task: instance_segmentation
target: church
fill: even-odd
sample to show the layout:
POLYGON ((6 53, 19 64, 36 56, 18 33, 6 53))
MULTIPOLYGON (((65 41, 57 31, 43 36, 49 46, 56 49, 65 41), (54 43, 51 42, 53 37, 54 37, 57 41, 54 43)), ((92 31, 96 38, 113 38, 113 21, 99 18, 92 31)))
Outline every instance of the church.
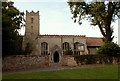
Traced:
POLYGON ((75 55, 81 55, 96 54, 97 47, 98 49, 103 43, 103 38, 93 37, 87 37, 84 35, 41 35, 39 30, 40 30, 39 24, 40 26, 40 20, 39 11, 37 12, 33 12, 35 11, 30 12, 26 11, 26 21, 25 34, 23 40, 23 47, 25 50, 26 45, 30 44, 29 45, 30 49, 32 49, 32 50, 31 54, 36 55, 49 55, 51 59, 50 59, 52 63, 57 63, 61 62, 62 56, 66 54, 67 53, 69 53, 75 55), (68 51, 72 51, 72 53, 70 52, 66 52, 68 51))

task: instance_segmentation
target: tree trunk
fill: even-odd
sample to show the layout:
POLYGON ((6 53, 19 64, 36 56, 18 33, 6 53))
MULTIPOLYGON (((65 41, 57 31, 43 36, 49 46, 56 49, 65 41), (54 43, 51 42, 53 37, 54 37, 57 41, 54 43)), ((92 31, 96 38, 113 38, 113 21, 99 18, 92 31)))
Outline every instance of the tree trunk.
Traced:
POLYGON ((112 41, 113 40, 112 33, 113 35, 113 31, 111 27, 111 23, 113 15, 115 8, 112 2, 109 2, 108 9, 107 13, 109 14, 104 18, 103 19, 105 23, 103 26, 105 25, 105 32, 103 29, 104 27, 102 27, 102 24, 98 22, 98 25, 103 36, 104 36, 104 40, 105 42, 108 41, 112 41))
POLYGON ((112 35, 113 33, 113 29, 112 31, 111 24, 112 18, 115 8, 112 2, 109 2, 108 9, 108 14, 105 20, 106 33, 105 37, 105 41, 112 41, 113 39, 112 35))
POLYGON ((107 23, 106 30, 105 40, 103 41, 112 41, 112 33, 113 35, 110 25, 110 23, 107 23))

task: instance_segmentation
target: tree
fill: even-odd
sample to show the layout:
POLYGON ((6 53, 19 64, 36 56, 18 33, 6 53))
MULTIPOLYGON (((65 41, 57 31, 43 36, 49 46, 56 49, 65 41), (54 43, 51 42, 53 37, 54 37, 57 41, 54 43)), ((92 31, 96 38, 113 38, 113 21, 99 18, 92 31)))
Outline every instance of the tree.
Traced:
POLYGON ((82 24, 81 20, 87 18, 91 23, 91 25, 98 26, 102 34, 105 39, 104 41, 113 41, 111 40, 115 37, 113 35, 112 37, 113 31, 113 27, 112 29, 111 23, 115 21, 119 16, 120 19, 120 13, 119 15, 120 9, 120 1, 113 2, 115 1, 111 0, 111 2, 108 0, 103 0, 103 2, 88 2, 90 3, 84 2, 77 2, 77 0, 69 0, 68 3, 69 6, 71 11, 71 14, 73 14, 72 20, 73 18, 75 23, 76 22, 78 21, 79 24, 82 24))
POLYGON ((111 55, 115 55, 120 54, 120 47, 116 44, 113 42, 107 42, 105 43, 104 44, 104 45, 100 47, 97 51, 98 54, 104 54, 111 55))
POLYGON ((22 46, 21 40, 22 42, 22 37, 19 35, 18 30, 19 29, 20 29, 23 24, 22 21, 23 23, 24 17, 24 13, 19 11, 16 7, 13 6, 14 2, 9 1, 3 2, 2 3, 2 8, 1 6, 2 12, 2 48, 3 56, 14 54, 18 54, 22 46))

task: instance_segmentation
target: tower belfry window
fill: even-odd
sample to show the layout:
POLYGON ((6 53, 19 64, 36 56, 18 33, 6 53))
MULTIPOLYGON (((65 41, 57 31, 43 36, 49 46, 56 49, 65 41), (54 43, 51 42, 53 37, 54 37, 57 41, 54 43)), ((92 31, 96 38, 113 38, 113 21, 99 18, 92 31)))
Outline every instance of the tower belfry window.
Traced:
POLYGON ((33 19, 34 20, 32 16, 31 21, 31 23, 33 23, 33 19))
POLYGON ((31 26, 32 31, 33 30, 33 26, 31 26))

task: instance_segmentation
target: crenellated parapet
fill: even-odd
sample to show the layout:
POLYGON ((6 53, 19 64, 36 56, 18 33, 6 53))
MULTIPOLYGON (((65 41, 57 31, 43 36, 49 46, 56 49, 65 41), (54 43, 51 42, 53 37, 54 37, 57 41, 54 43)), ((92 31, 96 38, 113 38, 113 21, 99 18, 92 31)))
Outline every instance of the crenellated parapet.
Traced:
POLYGON ((39 14, 39 11, 35 12, 33 10, 30 12, 29 13, 26 9, 26 15, 28 13, 29 14, 33 14, 31 13, 35 14, 39 14))

